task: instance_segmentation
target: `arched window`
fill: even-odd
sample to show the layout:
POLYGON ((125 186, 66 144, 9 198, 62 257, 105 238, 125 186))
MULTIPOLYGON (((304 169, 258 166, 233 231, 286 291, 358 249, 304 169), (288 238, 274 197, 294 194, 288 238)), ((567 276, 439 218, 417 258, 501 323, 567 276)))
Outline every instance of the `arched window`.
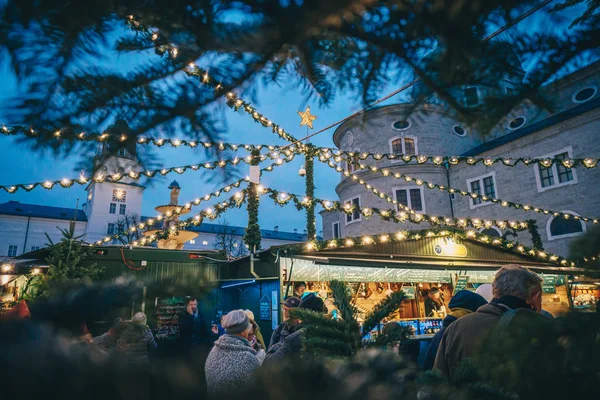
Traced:
POLYGON ((479 232, 483 234, 492 237, 499 237, 501 236, 501 232, 497 229, 492 227, 488 228, 485 228, 479 232))
POLYGON ((403 154, 403 148, 402 143, 403 139, 401 138, 399 138, 392 141, 392 153, 397 154, 403 154))
POLYGON ((397 154, 410 155, 414 155, 418 154, 417 138, 412 136, 407 136, 403 137, 395 137, 390 139, 390 153, 397 154))
POLYGON ((404 154, 407 154, 412 155, 416 154, 415 139, 411 138, 406 138, 404 139, 405 149, 404 154))
MULTIPOLYGON (((567 219, 562 216, 554 217, 549 219, 546 227, 548 239, 552 240, 570 237, 582 235, 586 232, 586 226, 583 222, 572 217, 567 219)), ((579 214, 569 210, 564 210, 561 212, 575 216, 579 216, 579 214)))

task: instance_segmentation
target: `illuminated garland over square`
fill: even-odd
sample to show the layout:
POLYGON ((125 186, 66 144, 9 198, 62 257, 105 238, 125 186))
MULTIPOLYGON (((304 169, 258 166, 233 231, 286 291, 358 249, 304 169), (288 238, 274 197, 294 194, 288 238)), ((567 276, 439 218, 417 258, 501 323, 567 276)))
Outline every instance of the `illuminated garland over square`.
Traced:
POLYGON ((184 147, 195 148, 214 148, 222 151, 229 150, 233 151, 242 150, 248 151, 268 149, 271 150, 279 150, 285 147, 284 151, 297 152, 302 152, 296 145, 287 146, 260 144, 236 144, 220 142, 213 142, 172 138, 158 138, 147 136, 133 137, 124 133, 112 134, 107 131, 103 133, 98 133, 72 132, 65 129, 50 130, 44 129, 34 129, 19 125, 9 126, 3 125, 0 129, 0 134, 7 136, 13 136, 22 135, 30 137, 37 137, 49 139, 54 139, 58 141, 70 141, 91 142, 115 144, 123 146, 129 141, 134 140, 137 145, 152 145, 160 148, 169 145, 174 148, 184 147))
POLYGON ((320 161, 325 161, 332 158, 337 162, 345 161, 349 163, 356 163, 357 160, 365 160, 370 158, 376 161, 386 160, 393 161, 404 162, 404 164, 414 164, 457 165, 462 162, 470 166, 481 164, 489 167, 497 164, 501 164, 505 166, 514 167, 520 164, 527 166, 538 164, 545 168, 551 168, 554 164, 558 164, 566 168, 570 168, 584 167, 588 170, 599 166, 599 158, 576 158, 564 159, 556 157, 540 158, 536 158, 520 157, 516 158, 506 157, 482 157, 460 156, 437 156, 417 155, 361 152, 334 150, 328 148, 322 147, 318 149, 320 161))
POLYGON ((142 178, 153 178, 159 175, 163 176, 174 172, 181 174, 189 170, 196 171, 200 169, 205 169, 210 170, 218 168, 225 168, 231 165, 236 165, 243 163, 250 165, 253 161, 253 157, 257 157, 260 162, 264 161, 269 158, 277 160, 276 164, 280 165, 293 159, 296 153, 289 152, 285 158, 281 158, 281 154, 277 151, 273 151, 266 154, 262 154, 258 156, 247 156, 243 158, 237 157, 233 159, 209 162, 143 171, 138 172, 131 170, 125 173, 118 173, 110 175, 101 173, 97 173, 94 177, 87 177, 83 174, 78 178, 64 178, 60 180, 47 180, 24 184, 4 185, 0 185, 0 190, 3 190, 10 194, 16 193, 20 189, 24 190, 28 192, 33 190, 38 187, 50 190, 56 187, 69 188, 75 184, 82 185, 86 185, 93 182, 99 183, 106 182, 119 182, 125 178, 134 180, 138 180, 142 178))
POLYGON ((343 204, 337 201, 325 200, 317 198, 312 199, 307 196, 303 196, 280 191, 262 186, 258 190, 263 194, 268 194, 277 204, 282 206, 292 202, 298 210, 306 209, 317 204, 327 211, 338 211, 350 216, 356 211, 366 218, 370 218, 374 215, 378 215, 382 220, 395 223, 404 223, 409 222, 417 224, 428 223, 434 226, 445 226, 465 228, 470 227, 478 229, 494 227, 501 229, 511 229, 515 231, 523 231, 528 229, 528 223, 524 221, 485 220, 474 218, 454 218, 433 216, 426 214, 399 212, 393 209, 384 209, 364 207, 357 207, 349 203, 343 204))
POLYGON ((466 231, 454 228, 445 228, 443 229, 435 229, 412 231, 401 231, 394 233, 374 235, 368 235, 360 237, 335 239, 319 241, 312 241, 303 245, 291 246, 292 247, 301 248, 306 251, 316 251, 328 249, 343 248, 366 247, 375 244, 402 242, 410 240, 420 240, 426 238, 446 237, 464 240, 468 239, 500 248, 512 251, 529 256, 537 260, 553 263, 565 267, 576 268, 576 263, 566 258, 528 247, 516 242, 507 240, 500 237, 493 237, 470 230, 466 231))
MULTIPOLYGON (((450 193, 454 193, 466 197, 473 199, 480 199, 485 202, 525 211, 530 212, 535 212, 539 214, 551 215, 555 217, 561 217, 567 219, 571 218, 594 224, 598 224, 600 220, 598 217, 584 217, 534 206, 517 203, 495 198, 488 197, 488 196, 433 183, 396 172, 390 171, 390 168, 381 168, 359 164, 357 168, 370 171, 374 173, 378 173, 385 177, 392 177, 398 180, 403 180, 406 182, 414 182, 417 186, 424 187, 431 190, 436 189, 450 193)), ((356 173, 350 173, 332 161, 323 162, 338 172, 342 172, 346 176, 351 178, 359 183, 364 182, 356 173)), ((380 197, 383 198, 384 194, 380 192, 380 197)))
MULTIPOLYGON (((130 233, 139 230, 145 230, 161 222, 165 217, 170 217, 174 215, 179 215, 182 211, 191 209, 192 207, 200 205, 202 202, 207 201, 214 197, 219 197, 222 193, 226 193, 230 191, 234 188, 239 188, 242 182, 249 182, 250 178, 249 177, 245 177, 214 192, 207 194, 200 198, 197 198, 193 201, 187 203, 181 208, 176 208, 173 213, 168 212, 168 213, 164 215, 160 214, 154 218, 149 219, 145 222, 140 223, 124 231, 115 233, 113 235, 109 235, 96 243, 98 245, 109 242, 113 240, 117 240, 130 233)), ((272 164, 261 170, 261 172, 270 172, 276 167, 282 165, 279 161, 272 164)), ((239 196, 246 196, 245 192, 241 193, 242 194, 236 193, 232 198, 237 201, 244 200, 239 196)), ((287 163, 293 160, 294 156, 287 157, 283 161, 287 163)))

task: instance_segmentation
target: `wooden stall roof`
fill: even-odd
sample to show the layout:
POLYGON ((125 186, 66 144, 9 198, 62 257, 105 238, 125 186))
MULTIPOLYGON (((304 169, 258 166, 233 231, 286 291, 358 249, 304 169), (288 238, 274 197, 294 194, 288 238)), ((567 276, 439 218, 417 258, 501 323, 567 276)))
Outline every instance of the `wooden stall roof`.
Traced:
MULTIPOLYGON (((166 283, 191 279, 198 279, 210 282, 218 281, 219 265, 228 262, 216 251, 201 251, 169 250, 146 247, 135 247, 131 248, 119 246, 100 246, 94 248, 92 255, 86 259, 84 263, 94 263, 104 268, 104 279, 112 279, 123 276, 146 282, 150 281, 156 283, 166 283), (132 262, 134 268, 129 268, 124 262, 132 262), (145 261, 146 265, 141 264, 145 261)), ((16 259, 23 257, 29 260, 33 259, 42 261, 47 257, 49 252, 47 248, 25 254, 16 259)))
POLYGON ((564 274, 582 272, 580 268, 563 267, 559 264, 550 262, 543 262, 524 254, 467 239, 461 240, 459 244, 466 246, 466 256, 449 256, 439 255, 436 250, 443 242, 443 238, 424 238, 420 240, 408 240, 400 242, 376 243, 366 246, 345 248, 341 247, 332 249, 328 248, 316 251, 308 251, 303 247, 291 257, 311 260, 321 264, 357 266, 385 266, 393 268, 410 268, 411 266, 421 268, 461 268, 465 267, 481 269, 496 269, 503 265, 513 263, 525 266, 540 272, 564 274))
POLYGON ((233 280, 256 279, 279 279, 279 264, 276 262, 277 258, 273 256, 269 250, 258 253, 254 263, 254 271, 257 276, 252 274, 251 269, 250 256, 246 256, 232 261, 227 264, 221 264, 219 267, 219 279, 222 281, 233 280))

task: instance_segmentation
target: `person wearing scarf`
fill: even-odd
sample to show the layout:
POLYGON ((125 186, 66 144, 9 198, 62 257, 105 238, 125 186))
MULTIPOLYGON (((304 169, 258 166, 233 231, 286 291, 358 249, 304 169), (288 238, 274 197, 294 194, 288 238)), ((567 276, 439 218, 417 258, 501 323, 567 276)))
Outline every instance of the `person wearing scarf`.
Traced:
POLYGON ((510 325, 524 323, 527 318, 548 320, 540 315, 542 299, 542 279, 536 274, 521 266, 512 264, 502 267, 496 274, 492 285, 494 297, 491 302, 478 308, 476 312, 461 317, 447 327, 439 346, 433 368, 450 378, 458 365, 462 360, 479 356, 487 344, 488 340, 501 321, 505 313, 509 312, 511 319, 504 322, 510 325), (518 311, 519 318, 511 318, 515 316, 518 311))
POLYGON ((448 326, 449 326, 458 319, 477 311, 478 308, 488 303, 483 297, 476 293, 468 290, 461 290, 454 294, 449 304, 450 314, 445 317, 442 323, 442 327, 434 336, 431 341, 425 357, 423 368, 425 370, 431 370, 433 367, 436 355, 444 333, 448 326))

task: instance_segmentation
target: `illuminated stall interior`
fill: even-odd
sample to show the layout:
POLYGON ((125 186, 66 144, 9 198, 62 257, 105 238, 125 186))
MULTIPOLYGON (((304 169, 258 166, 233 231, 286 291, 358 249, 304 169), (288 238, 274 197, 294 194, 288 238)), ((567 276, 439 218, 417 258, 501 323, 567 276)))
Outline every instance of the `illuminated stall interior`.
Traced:
POLYGON ((312 292, 325 299, 330 312, 336 313, 328 283, 334 279, 347 283, 354 297, 360 320, 391 292, 404 291, 408 298, 399 309, 391 316, 390 321, 397 321, 402 325, 411 327, 415 335, 426 335, 434 333, 440 328, 443 317, 450 312, 448 305, 454 292, 463 289, 475 291, 480 285, 492 283, 495 272, 502 266, 508 264, 517 264, 525 266, 540 274, 544 280, 543 308, 555 315, 568 311, 569 307, 567 276, 573 273, 576 269, 539 261, 526 255, 467 239, 461 240, 449 240, 445 238, 423 238, 419 240, 407 240, 402 242, 374 243, 368 246, 328 248, 316 251, 305 250, 290 257, 282 257, 280 264, 280 277, 282 297, 294 295, 294 283, 305 282, 307 293, 312 292), (440 308, 426 315, 426 303, 432 290, 439 292, 435 301, 440 308))

